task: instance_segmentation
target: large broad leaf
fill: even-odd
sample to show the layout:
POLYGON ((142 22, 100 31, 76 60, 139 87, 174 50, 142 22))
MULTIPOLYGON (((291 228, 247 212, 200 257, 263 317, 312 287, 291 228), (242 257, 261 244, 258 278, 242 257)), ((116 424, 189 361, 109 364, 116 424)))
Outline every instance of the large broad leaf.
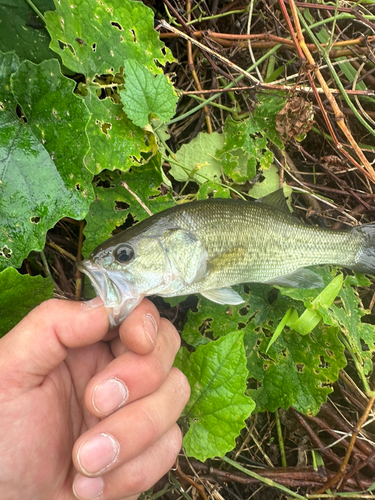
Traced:
POLYGON ((38 66, 26 61, 19 65, 14 53, 0 54, 0 150, 0 269, 10 266, 19 267, 31 250, 42 250, 47 230, 54 226, 58 220, 67 215, 78 219, 84 217, 93 198, 91 183, 92 177, 83 165, 83 159, 88 147, 88 142, 84 130, 88 120, 88 113, 82 100, 73 95, 74 83, 62 75, 57 60, 49 60, 38 66))
MULTIPOLYGON (((303 336, 286 327, 272 346, 267 350, 271 337, 289 307, 295 307, 301 315, 305 308, 302 301, 283 296, 270 286, 264 285, 250 284, 248 293, 241 292, 241 287, 236 288, 246 302, 240 306, 220 306, 203 298, 198 301, 197 312, 188 312, 188 319, 182 334, 184 340, 195 347, 210 342, 212 338, 217 338, 235 330, 244 331, 244 343, 246 347, 248 376, 252 387, 250 394, 256 403, 258 411, 274 411, 280 407, 287 408, 292 405, 300 411, 307 414, 315 414, 332 390, 331 384, 337 380, 339 370, 346 365, 343 346, 338 338, 338 328, 321 323, 308 335, 303 336)), ((332 279, 331 275, 323 270, 321 274, 326 284, 332 279)), ((293 289, 296 293, 309 294, 310 290, 293 289)))
POLYGON ((169 49, 164 56, 164 44, 160 41, 157 33, 154 29, 154 15, 152 10, 140 2, 129 0, 89 0, 85 1, 77 0, 55 0, 56 12, 47 12, 45 16, 48 30, 52 39, 50 47, 61 56, 63 63, 71 70, 85 75, 87 82, 92 81, 96 75, 109 74, 113 75, 119 72, 126 59, 134 59, 151 70, 155 73, 160 73, 161 69, 156 62, 163 65, 172 58, 169 49))
POLYGON ((199 348, 189 356, 186 349, 181 349, 175 364, 184 372, 188 379, 191 387, 191 396, 183 414, 189 421, 190 427, 183 441, 188 456, 193 456, 201 461, 223 455, 235 447, 235 440, 244 425, 244 420, 249 417, 255 406, 253 401, 244 394, 246 387, 246 359, 243 344, 243 332, 229 333, 224 337, 199 348))
POLYGON ((87 257, 97 246, 110 237, 113 230, 122 225, 130 216, 132 221, 137 222, 150 216, 142 205, 143 203, 153 214, 175 205, 170 195, 161 195, 160 188, 162 181, 162 176, 160 172, 160 155, 155 155, 146 165, 135 167, 129 172, 125 173, 104 171, 95 183, 95 202, 91 205, 86 218, 87 222, 84 232, 86 238, 84 243, 83 254, 87 257), (134 194, 134 195, 123 186, 124 181, 134 194), (141 202, 137 201, 137 196, 141 202))
MULTIPOLYGON (((14 51, 21 61, 27 59, 34 63, 38 63, 57 56, 49 49, 50 37, 45 27, 43 22, 35 13, 25 0, 0 0, 0 51, 5 52, 10 51, 14 51)), ((33 0, 36 7, 43 13, 48 10, 54 10, 53 0, 33 0)))
POLYGON ((156 74, 162 72, 161 66, 173 59, 169 50, 165 48, 154 28, 154 16, 152 11, 141 2, 129 0, 89 0, 84 2, 77 0, 55 0, 56 12, 46 13, 47 28, 52 38, 51 48, 60 55, 65 65, 70 69, 85 76, 85 83, 77 88, 86 99, 86 104, 92 114, 87 133, 90 144, 90 150, 86 158, 87 168, 94 173, 99 173, 104 169, 118 169, 127 171, 133 163, 143 163, 142 152, 149 152, 154 146, 152 136, 130 121, 121 106, 119 93, 112 93, 113 87, 124 85, 123 70, 126 61, 130 59, 135 60, 146 70, 156 74))
POLYGON ((0 273, 0 337, 8 332, 25 316, 35 307, 43 301, 52 297, 54 285, 51 279, 38 276, 21 275, 13 268, 9 268, 0 273))

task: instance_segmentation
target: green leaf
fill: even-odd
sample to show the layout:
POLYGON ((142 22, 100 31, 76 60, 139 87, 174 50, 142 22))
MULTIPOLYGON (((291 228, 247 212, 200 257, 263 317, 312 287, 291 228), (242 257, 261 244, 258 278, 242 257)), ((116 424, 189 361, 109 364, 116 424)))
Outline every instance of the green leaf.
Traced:
POLYGON ((154 75, 149 69, 135 60, 127 59, 124 65, 125 80, 126 84, 125 89, 119 92, 127 114, 134 124, 140 127, 144 127, 155 117, 164 122, 169 120, 174 116, 177 100, 177 96, 172 86, 167 77, 163 74, 154 75))
POLYGON ((275 124, 276 115, 283 107, 286 100, 266 94, 259 97, 259 102, 255 109, 251 118, 240 122, 234 120, 229 116, 226 121, 224 131, 224 147, 217 152, 216 156, 221 163, 225 174, 229 179, 236 183, 243 183, 251 179, 255 176, 258 167, 262 169, 269 169, 273 160, 273 155, 268 146, 269 140, 281 148, 283 148, 283 144, 276 129, 275 124))
MULTIPOLYGON (((221 306, 203 298, 199 299, 196 313, 190 311, 181 336, 186 342, 194 346, 210 343, 214 339, 225 335, 229 332, 237 331, 244 332, 244 343, 247 355, 248 375, 252 389, 249 393, 256 403, 258 411, 274 411, 280 407, 287 408, 292 405, 302 412, 312 414, 317 412, 321 404, 326 401, 328 394, 332 391, 331 384, 337 380, 340 369, 345 366, 344 347, 338 338, 338 328, 321 324, 309 335, 303 337, 287 327, 267 351, 269 341, 288 308, 296 308, 301 314, 305 309, 304 303, 283 296, 270 286, 258 284, 251 284, 246 286, 248 293, 241 292, 241 287, 235 287, 246 302, 240 306, 221 306)), ((327 281, 333 277, 327 272, 330 277, 327 281)))
POLYGON ((83 254, 87 256, 100 244, 111 236, 112 231, 129 219, 138 222, 150 216, 130 192, 121 184, 125 181, 128 186, 154 214, 160 211, 175 205, 169 194, 162 196, 160 192, 160 185, 162 181, 162 176, 160 172, 160 155, 155 155, 146 165, 135 167, 130 171, 126 173, 104 171, 97 179, 95 187, 95 202, 91 205, 86 218, 87 222, 84 232, 86 238, 83 247, 83 254))
POLYGON ((233 332, 216 341, 200 347, 188 357, 185 352, 178 358, 179 368, 184 372, 188 379, 191 387, 191 397, 183 413, 190 423, 190 427, 184 438, 183 443, 188 456, 192 456, 202 461, 217 456, 222 456, 235 447, 235 440, 244 425, 244 421, 251 413, 255 406, 252 400, 244 394, 246 387, 246 360, 243 345, 243 332, 233 332))
MULTIPOLYGON (((5 52, 14 51, 21 61, 26 59, 36 63, 55 57, 54 53, 49 49, 50 38, 42 20, 38 17, 25 0, 0 0, 0 51, 5 52)), ((48 10, 54 10, 53 0, 33 0, 36 7, 43 13, 48 10)))
POLYGON ((86 166, 92 173, 99 174, 103 169, 112 170, 118 169, 126 172, 132 165, 145 163, 141 154, 150 151, 151 143, 146 144, 148 138, 147 133, 140 128, 133 125, 122 109, 121 104, 116 104, 110 97, 100 100, 91 89, 85 99, 86 106, 92 114, 86 130, 90 143, 90 149, 85 159, 86 166))
POLYGON ((46 13, 46 26, 52 39, 50 48, 60 55, 65 66, 75 72, 85 75, 87 82, 92 81, 96 75, 121 73, 121 68, 127 59, 134 59, 155 73, 162 73, 160 65, 164 66, 168 61, 173 60, 169 49, 165 49, 154 28, 154 16, 153 11, 141 2, 129 0, 88 0, 84 2, 80 0, 55 0, 56 11, 46 13), (164 49, 167 55, 162 54, 164 49))
POLYGON ((52 280, 38 276, 21 275, 13 268, 9 268, 0 273, 0 315, 1 319, 0 326, 0 337, 7 333, 25 316, 35 307, 45 300, 52 298, 54 286, 52 280))
POLYGON ((61 75, 58 62, 54 60, 46 61, 37 66, 25 60, 17 70, 17 62, 13 53, 0 54, 0 141, 0 186, 1 190, 0 207, 0 269, 10 266, 19 267, 31 250, 42 250, 47 230, 52 227, 63 217, 83 218, 93 198, 93 191, 91 185, 91 176, 82 163, 88 147, 87 137, 84 131, 88 120, 88 113, 82 100, 73 94, 75 83, 61 75))
POLYGON ((182 182, 192 180, 202 184, 210 180, 220 179, 221 173, 221 167, 215 156, 217 149, 221 148, 223 144, 223 136, 217 133, 208 134, 201 132, 189 143, 182 146, 176 154, 177 162, 173 159, 169 158, 171 166, 170 174, 178 181, 182 182))

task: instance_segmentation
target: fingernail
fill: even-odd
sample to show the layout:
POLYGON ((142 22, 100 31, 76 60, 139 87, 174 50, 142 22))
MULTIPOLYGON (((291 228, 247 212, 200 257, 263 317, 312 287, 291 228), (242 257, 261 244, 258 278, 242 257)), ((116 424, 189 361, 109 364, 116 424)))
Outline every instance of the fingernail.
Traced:
POLYGON ((118 441, 110 435, 105 433, 101 433, 86 440, 80 447, 77 456, 78 462, 83 472, 88 475, 101 472, 112 464, 116 459, 119 453, 120 447, 118 441))
POLYGON ((81 500, 94 500, 100 497, 103 493, 104 487, 104 483, 102 477, 91 478, 80 475, 82 474, 77 474, 74 480, 73 487, 73 492, 76 497, 81 500))
POLYGON ((143 321, 144 331, 147 338, 152 345, 155 345, 155 342, 157 334, 157 324, 154 318, 151 314, 148 313, 143 316, 143 321))
POLYGON ((93 407, 100 413, 104 414, 108 414, 116 410, 125 404, 126 400, 128 399, 129 393, 127 386, 120 380, 116 378, 113 378, 105 381, 97 385, 93 391, 92 402, 93 407))
POLYGON ((88 301, 81 302, 81 306, 83 310, 88 311, 101 306, 103 305, 103 300, 101 299, 102 298, 98 296, 88 301))

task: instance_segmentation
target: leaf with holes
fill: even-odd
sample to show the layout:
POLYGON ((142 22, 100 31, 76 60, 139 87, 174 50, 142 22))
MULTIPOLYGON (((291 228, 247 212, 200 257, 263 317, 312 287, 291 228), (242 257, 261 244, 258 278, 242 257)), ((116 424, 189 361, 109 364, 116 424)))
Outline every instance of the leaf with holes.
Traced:
POLYGON ((54 285, 51 279, 38 276, 21 275, 13 268, 8 268, 0 273, 0 315, 1 319, 0 326, 0 337, 7 333, 25 316, 35 307, 45 300, 52 298, 53 294, 54 285))
POLYGON ((118 169, 126 172, 132 165, 142 165, 145 161, 142 154, 150 151, 153 146, 152 137, 140 128, 133 125, 124 112, 121 104, 117 104, 109 97, 100 101, 91 89, 85 99, 88 110, 91 112, 91 118, 86 131, 90 141, 90 149, 85 159, 86 166, 91 172, 96 174, 105 169, 110 170, 118 169))
MULTIPOLYGON (((50 37, 45 27, 44 23, 35 13, 33 9, 23 0, 0 0, 0 51, 4 52, 13 51, 16 53, 20 60, 30 60, 31 62, 38 63, 57 56, 49 49, 50 37)), ((48 10, 54 10, 54 5, 53 0, 33 0, 36 7, 43 13, 48 10)))
POLYGON ((182 415, 189 420, 190 427, 184 438, 183 444, 188 456, 192 456, 201 461, 223 455, 235 447, 235 440, 255 406, 253 401, 244 394, 246 389, 246 360, 243 342, 243 332, 234 331, 216 341, 197 348, 189 357, 185 348, 181 349, 175 364, 182 370, 189 380, 191 391, 190 399, 182 415))
POLYGON ((129 59, 124 63, 125 83, 125 90, 120 90, 120 96, 127 114, 134 124, 140 127, 145 127, 153 118, 157 118, 164 123, 169 120, 174 116, 177 100, 177 96, 172 86, 167 77, 163 74, 154 75, 154 72, 150 70, 138 61, 129 59))
POLYGON ((269 95, 259 96, 259 101, 251 118, 243 121, 235 121, 230 117, 227 118, 224 130, 224 146, 217 152, 216 156, 222 165, 224 173, 230 180, 236 183, 243 183, 253 178, 257 172, 257 168, 264 169, 269 169, 273 160, 273 155, 268 146, 269 141, 282 148, 283 144, 276 129, 274 121, 278 112, 282 109, 285 100, 281 98, 269 95))
POLYGON ((85 129, 88 119, 88 113, 83 102, 73 94, 75 83, 61 75, 58 62, 54 60, 45 61, 38 66, 26 61, 19 65, 14 53, 0 54, 0 110, 0 228, 0 269, 10 266, 19 267, 31 250, 43 250, 47 230, 54 226, 62 217, 67 216, 78 219, 84 217, 93 198, 91 182, 92 177, 83 165, 83 159, 88 147, 85 129))
POLYGON ((125 182, 129 188, 151 212, 156 213, 174 205, 171 195, 161 195, 160 188, 162 177, 160 170, 160 156, 155 154, 146 165, 135 167, 130 171, 126 173, 103 171, 94 184, 96 199, 92 204, 86 217, 87 223, 84 232, 86 238, 83 247, 83 254, 87 256, 100 244, 111 236, 112 231, 129 220, 137 222, 146 219, 149 215, 132 193, 127 190, 121 183, 125 182))
MULTIPOLYGON (((340 291, 338 296, 341 300, 340 307, 336 301, 327 309, 320 306, 315 307, 322 316, 325 323, 337 327, 348 343, 357 361, 363 365, 364 371, 367 375, 373 368, 372 358, 375 351, 375 325, 363 321, 363 318, 371 311, 366 311, 363 307, 361 300, 355 287, 360 286, 368 286, 372 283, 363 275, 357 274, 354 276, 347 276, 340 291)), ((281 289, 283 294, 303 301, 306 308, 310 309, 317 294, 316 289, 314 292, 306 290, 299 294, 297 289, 281 289)), ((323 270, 321 270, 322 277, 323 270)))
POLYGON ((75 72, 85 75, 87 82, 92 81, 96 75, 114 75, 121 72, 121 68, 126 60, 132 59, 147 67, 154 73, 161 73, 164 65, 173 59, 169 50, 165 48, 154 28, 154 16, 153 11, 141 2, 130 0, 88 0, 84 2, 80 0, 54 0, 56 12, 46 12, 46 27, 52 39, 50 48, 60 55, 65 66, 75 72))
MULTIPOLYGON (((287 326, 267 352, 269 341, 288 308, 295 307, 300 315, 305 309, 303 302, 286 297, 270 286, 257 284, 246 285, 247 294, 239 286, 237 290, 246 302, 240 306, 222 306, 200 297, 196 312, 190 311, 181 337, 190 345, 197 346, 211 342, 212 338, 219 338, 227 333, 237 330, 244 332, 244 343, 246 351, 249 381, 251 388, 249 393, 256 403, 258 411, 274 411, 280 407, 287 408, 292 405, 303 413, 315 414, 332 390, 332 384, 337 380, 339 371, 346 363, 344 348, 338 337, 339 329, 335 326, 331 326, 332 321, 319 324, 310 335, 302 337, 287 326)), ((320 274, 326 284, 333 279, 326 268, 315 270, 320 274)), ((293 289, 296 293, 309 294, 311 290, 293 289)), ((287 292, 292 289, 280 289, 287 292)), ((320 292, 313 289, 313 294, 320 292)))

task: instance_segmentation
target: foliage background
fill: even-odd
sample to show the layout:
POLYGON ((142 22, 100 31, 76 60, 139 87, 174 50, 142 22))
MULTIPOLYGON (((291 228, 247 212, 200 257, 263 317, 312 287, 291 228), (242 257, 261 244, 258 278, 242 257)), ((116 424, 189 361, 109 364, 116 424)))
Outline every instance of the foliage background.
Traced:
MULTIPOLYGON (((290 79, 291 86, 278 84, 279 75, 296 69, 296 61, 279 41, 259 49, 257 62, 247 60, 251 79, 259 78, 260 61, 264 61, 259 88, 242 84, 224 49, 227 45, 214 46, 217 53, 224 52, 226 62, 208 87, 228 91, 210 100, 202 93, 188 94, 192 85, 179 66, 188 62, 197 90, 202 90, 188 49, 182 56, 171 38, 176 60, 155 29, 155 19, 165 17, 181 30, 181 20, 169 3, 150 6, 130 0, 42 1, 27 4, 22 0, 15 0, 11 6, 0 0, 0 291, 1 334, 7 333, 30 309, 53 294, 73 298, 82 297, 82 280, 72 265, 113 233, 177 203, 212 197, 261 197, 287 184, 306 193, 294 199, 294 207, 307 211, 312 223, 321 223, 323 216, 348 224, 368 221, 353 209, 353 200, 360 199, 362 207, 371 205, 372 174, 367 168, 353 172, 341 158, 363 154, 371 160, 374 150, 374 131, 361 121, 353 126, 358 146, 341 150, 324 129, 324 121, 307 98, 294 95, 295 85, 311 83, 309 69, 290 79), (305 190, 312 187, 319 194, 312 199, 305 190), (314 183, 304 182, 303 172, 308 172, 314 183), (323 139, 320 154, 310 153, 323 139), (208 112, 195 98, 213 106, 208 112), (235 85, 243 85, 237 93, 228 92, 235 85)), ((241 307, 220 306, 200 297, 157 302, 167 315, 174 316, 185 343, 175 363, 188 375, 193 393, 181 421, 186 430, 184 444, 187 455, 202 460, 223 455, 233 449, 250 414, 275 413, 290 407, 312 418, 325 403, 347 362, 370 395, 369 377, 375 345, 375 333, 371 311, 371 283, 365 276, 348 274, 338 295, 322 301, 320 290, 280 289, 254 284, 237 287, 245 302, 241 307), (303 337, 285 319, 288 309, 301 315, 308 310, 319 320, 313 330, 303 337), (281 334, 276 327, 285 324, 281 334)), ((320 53, 329 66, 330 58, 341 61, 342 77, 359 91, 356 103, 365 103, 371 118, 374 102, 367 80, 358 82, 358 68, 341 53, 334 53, 332 35, 323 22, 315 37, 310 28, 317 23, 310 8, 301 9, 300 21, 315 44, 328 43, 328 48, 320 53)), ((195 6, 194 23, 225 30, 228 26, 224 6, 217 23, 205 18, 203 6, 195 6)), ((197 64, 199 76, 206 76, 211 56, 203 51, 197 64)), ((355 12, 336 12, 332 22, 340 29, 340 21, 356 18, 355 12)), ((324 268, 317 270, 327 286, 339 270, 324 268)), ((239 6, 239 24, 252 17, 248 5, 239 6)), ((360 15, 370 23, 373 19, 371 1, 360 15)), ((267 23, 260 8, 257 21, 267 23)), ((230 54, 236 63, 238 45, 230 54)), ((93 292, 86 282, 85 296, 93 292)), ((370 37, 366 55, 371 54, 370 37)))

